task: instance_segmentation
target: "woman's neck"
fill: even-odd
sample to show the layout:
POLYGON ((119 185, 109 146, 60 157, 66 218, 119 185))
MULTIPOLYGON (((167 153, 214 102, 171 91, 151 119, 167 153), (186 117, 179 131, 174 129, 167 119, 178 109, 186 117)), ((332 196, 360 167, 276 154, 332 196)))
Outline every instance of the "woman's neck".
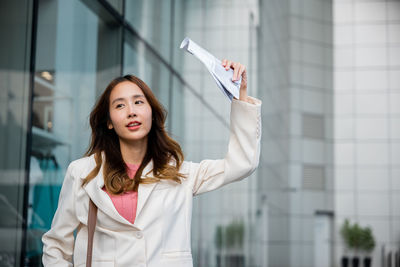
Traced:
POLYGON ((147 149, 147 139, 143 139, 138 141, 132 142, 126 142, 120 139, 120 148, 122 157, 125 163, 140 165, 146 153, 147 149))

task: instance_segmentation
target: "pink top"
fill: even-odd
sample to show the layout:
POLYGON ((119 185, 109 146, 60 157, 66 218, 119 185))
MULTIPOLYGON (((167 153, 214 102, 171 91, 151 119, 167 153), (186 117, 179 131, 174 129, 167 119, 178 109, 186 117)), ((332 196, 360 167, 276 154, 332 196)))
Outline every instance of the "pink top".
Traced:
MULTIPOLYGON (((108 194, 112 201, 116 209, 122 217, 123 217, 127 220, 133 224, 135 220, 137 207, 138 193, 132 191, 123 193, 119 195, 113 195, 108 192, 105 187, 101 188, 108 194)), ((127 173, 130 179, 133 179, 140 165, 126 163, 127 167, 127 173)))

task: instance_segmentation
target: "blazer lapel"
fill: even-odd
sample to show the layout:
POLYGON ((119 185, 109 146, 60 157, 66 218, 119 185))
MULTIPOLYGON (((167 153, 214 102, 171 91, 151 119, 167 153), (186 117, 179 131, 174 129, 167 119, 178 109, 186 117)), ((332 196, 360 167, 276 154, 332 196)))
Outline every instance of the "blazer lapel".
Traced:
MULTIPOLYGON (((143 209, 151 193, 155 187, 157 183, 146 184, 140 183, 138 189, 138 200, 136 213, 136 217, 137 219, 143 209)), ((153 177, 153 171, 152 173, 153 167, 153 163, 151 160, 144 169, 141 176, 143 179, 147 177, 153 177)))
MULTIPOLYGON (((89 182, 84 188, 86 192, 99 209, 117 221, 128 225, 132 225, 131 223, 119 214, 107 193, 101 189, 104 187, 103 165, 96 177, 89 182)), ((138 191, 138 200, 136 214, 136 218, 137 218, 145 205, 150 195, 157 183, 153 183, 149 184, 139 184, 138 191)), ((153 163, 151 160, 144 169, 142 173, 142 178, 153 177, 152 168, 153 170, 153 163)))
POLYGON ((121 223, 131 225, 129 221, 122 217, 115 208, 113 203, 111 199, 106 192, 102 190, 104 184, 103 171, 102 167, 96 177, 89 182, 84 188, 87 193, 92 200, 98 208, 111 217, 117 221, 121 223))

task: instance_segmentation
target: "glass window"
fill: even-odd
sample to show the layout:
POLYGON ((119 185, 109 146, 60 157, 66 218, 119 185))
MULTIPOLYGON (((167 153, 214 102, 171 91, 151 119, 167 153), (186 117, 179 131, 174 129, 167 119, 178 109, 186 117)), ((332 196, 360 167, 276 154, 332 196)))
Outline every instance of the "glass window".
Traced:
POLYGON ((120 13, 122 13, 123 9, 123 1, 125 0, 107 0, 108 3, 120 13))
POLYGON ((167 110, 169 106, 170 76, 170 71, 166 65, 141 41, 130 33, 127 30, 125 34, 124 57, 124 74, 132 74, 143 80, 153 91, 164 106, 167 110))
MULTIPOLYGON (((173 76, 171 91, 171 101, 169 111, 169 127, 168 129, 173 138, 180 143, 181 147, 184 143, 185 137, 185 126, 184 99, 185 90, 184 86, 177 76, 173 76)), ((183 151, 185 149, 182 147, 183 151)))
POLYGON ((126 19, 139 34, 142 37, 154 47, 161 55, 165 60, 170 61, 171 30, 171 0, 130 0, 126 1, 125 14, 126 19))
MULTIPOLYGON (((168 111, 167 128, 172 137, 181 144, 186 160, 197 162, 207 158, 212 159, 222 158, 226 152, 229 134, 229 104, 205 69, 190 72, 184 59, 189 56, 178 47, 185 36, 188 10, 209 7, 184 0, 108 0, 104 1, 88 0, 10 0, 0 2, 0 33, 6 41, 1 43, 0 56, 0 144, 2 148, 0 155, 0 226, 0 266, 41 266, 42 248, 41 237, 50 227, 58 202, 59 194, 67 167, 72 160, 82 157, 88 146, 90 137, 89 114, 97 98, 112 79, 123 74, 134 74, 146 82, 168 111), (115 18, 115 11, 124 16, 126 24, 115 18), (37 19, 37 31, 32 33, 32 18, 37 19), (37 17, 34 12, 33 3, 38 3, 37 17), (35 47, 34 54, 30 55, 31 47, 35 47)), ((248 179, 196 198, 193 203, 192 248, 195 266, 264 266, 268 260, 265 255, 269 228, 267 224, 268 208, 265 203, 254 205, 257 195, 249 192, 258 181, 248 179), (254 208, 259 208, 256 219, 247 218, 249 214, 255 214, 254 208)), ((210 29, 202 29, 207 38, 210 29)), ((269 176, 270 168, 264 168, 265 174, 269 176)), ((258 186, 256 190, 264 190, 264 186, 258 186)))
POLYGON ((32 136, 32 151, 30 161, 29 207, 27 220, 28 226, 28 237, 32 237, 26 244, 27 257, 32 262, 31 266, 40 266, 42 250, 41 235, 49 229, 58 203, 58 197, 67 167, 72 160, 82 157, 88 146, 90 138, 89 115, 97 98, 113 78, 121 74, 121 27, 109 17, 102 17, 101 5, 94 9, 77 0, 73 1, 59 1, 40 0, 39 5, 36 60, 33 97, 32 136))
POLYGON ((186 16, 187 12, 186 11, 187 5, 186 0, 173 0, 173 3, 171 27, 173 27, 173 34, 171 35, 173 39, 171 44, 172 46, 171 64, 177 72, 181 72, 183 67, 183 56, 187 56, 185 52, 179 48, 181 43, 188 33, 186 29, 186 16))
MULTIPOLYGON (((22 250, 24 211, 24 189, 26 174, 27 133, 30 111, 30 96, 29 92, 30 86, 30 77, 29 73, 30 63, 32 17, 32 1, 26 0, 11 0, 7 1, 0 1, 0 34, 2 41, 0 45, 0 143, 1 150, 0 158, 0 266, 21 266, 20 257, 22 250)), ((28 241, 32 239, 28 235, 28 241)))

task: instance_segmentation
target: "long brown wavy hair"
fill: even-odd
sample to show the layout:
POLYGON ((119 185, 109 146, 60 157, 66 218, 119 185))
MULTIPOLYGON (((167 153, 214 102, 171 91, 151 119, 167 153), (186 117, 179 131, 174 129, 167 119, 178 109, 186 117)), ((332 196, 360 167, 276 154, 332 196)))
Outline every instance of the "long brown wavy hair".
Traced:
POLYGON ((96 165, 84 180, 82 186, 86 184, 94 178, 99 172, 103 163, 103 173, 105 186, 108 192, 115 194, 120 194, 127 191, 137 191, 140 183, 152 183, 160 181, 160 179, 167 179, 182 183, 180 178, 184 178, 183 174, 179 173, 179 169, 184 159, 183 153, 179 144, 168 135, 165 129, 166 111, 145 82, 133 75, 128 75, 113 79, 98 100, 90 115, 90 125, 92 130, 90 146, 84 156, 90 156, 94 154, 96 165), (107 124, 110 120, 109 108, 110 102, 110 96, 113 88, 120 83, 127 81, 131 82, 137 85, 143 92, 152 109, 152 126, 147 139, 147 151, 135 175, 134 179, 129 179, 127 172, 127 167, 123 160, 120 148, 119 138, 114 129, 108 129, 107 124), (153 161, 153 177, 149 177, 141 178, 143 170, 150 161, 153 161), (104 165, 102 153, 105 155, 105 160, 104 165))

